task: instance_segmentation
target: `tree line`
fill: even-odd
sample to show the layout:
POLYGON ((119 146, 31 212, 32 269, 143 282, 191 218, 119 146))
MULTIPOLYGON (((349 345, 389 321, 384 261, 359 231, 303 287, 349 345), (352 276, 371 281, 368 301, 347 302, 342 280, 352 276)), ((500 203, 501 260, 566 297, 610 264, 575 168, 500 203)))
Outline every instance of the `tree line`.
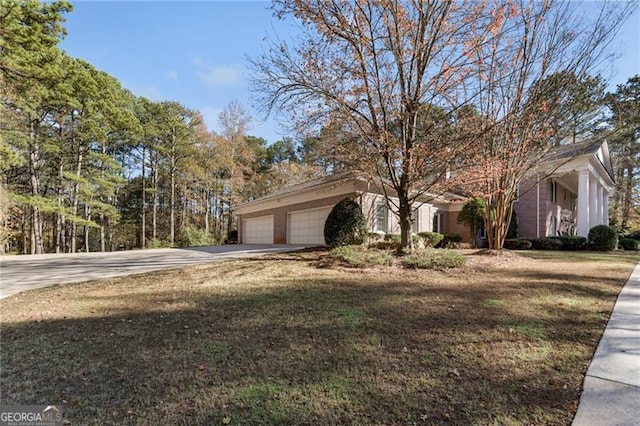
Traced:
POLYGON ((51 2, 1 0, 0 5, 0 123, 1 217, 0 244, 3 252, 40 254, 45 252, 70 253, 191 244, 194 239, 211 243, 223 242, 235 225, 234 205, 265 194, 285 184, 315 176, 323 170, 315 155, 313 140, 297 144, 288 138, 269 145, 265 139, 248 135, 251 118, 239 102, 231 102, 220 115, 220 135, 207 130, 200 113, 176 102, 155 102, 136 96, 123 87, 118 80, 81 59, 71 57, 57 47, 64 34, 63 15, 73 9, 67 1, 51 2))

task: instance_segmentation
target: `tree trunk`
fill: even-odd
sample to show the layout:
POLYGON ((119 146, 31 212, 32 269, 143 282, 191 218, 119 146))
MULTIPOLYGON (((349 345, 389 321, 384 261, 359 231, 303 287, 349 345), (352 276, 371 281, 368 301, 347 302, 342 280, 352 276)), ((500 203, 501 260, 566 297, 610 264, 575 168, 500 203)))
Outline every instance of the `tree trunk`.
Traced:
MULTIPOLYGON (((90 237, 89 239, 90 227, 86 225, 84 227, 84 252, 88 253, 89 251, 90 253, 89 243, 90 237)), ((89 205, 85 205, 85 216, 86 220, 90 221, 91 219, 91 213, 89 205)))
POLYGON ((106 219, 104 213, 101 212, 99 216, 100 218, 100 251, 105 253, 106 249, 106 239, 105 226, 104 224, 106 219))
POLYGON ((174 246, 175 240, 175 167, 176 167, 174 146, 175 144, 175 135, 171 135, 173 140, 171 154, 170 167, 170 238, 171 246, 174 246))
POLYGON ((208 235, 210 231, 210 226, 209 224, 210 216, 209 212, 210 208, 210 193, 207 189, 204 192, 205 201, 204 199, 205 218, 204 216, 205 227, 205 231, 208 235))
POLYGON ((405 189, 404 194, 398 194, 399 202, 398 210, 399 218, 399 223, 401 232, 401 249, 407 249, 411 252, 414 251, 412 233, 412 206, 405 189))
POLYGON ((634 175, 632 166, 627 168, 627 173, 625 177, 624 186, 624 198, 623 207, 621 213, 621 228, 626 229, 628 225, 631 213, 633 202, 633 180, 634 175))
MULTIPOLYGON (((36 197, 39 196, 39 180, 37 174, 38 149, 36 141, 35 125, 32 120, 30 123, 30 142, 29 165, 29 172, 31 191, 32 196, 36 197)), ((44 252, 42 232, 42 221, 41 212, 36 199, 34 199, 34 203, 32 207, 31 222, 31 254, 41 254, 44 252)))
MULTIPOLYGON (((78 146, 76 161, 76 177, 78 178, 74 184, 74 187, 72 197, 72 213, 75 218, 78 214, 79 200, 80 180, 82 169, 82 165, 83 157, 82 148, 78 146)), ((74 217, 71 228, 70 242, 71 246, 71 253, 76 253, 77 247, 77 223, 74 217)))
POLYGON ((58 171, 57 203, 57 206, 60 211, 56 214, 55 241, 55 253, 60 253, 64 251, 63 233, 64 225, 64 215, 59 212, 62 210, 64 202, 63 198, 64 194, 63 188, 64 182, 63 173, 64 169, 64 165, 63 156, 61 155, 59 160, 58 171))
POLYGON ((152 174, 153 198, 152 221, 152 237, 155 241, 157 238, 157 220, 158 198, 158 169, 157 164, 154 164, 154 169, 153 167, 152 174))
POLYGON ((145 167, 146 157, 146 148, 143 144, 142 153, 142 177, 141 216, 141 233, 140 244, 142 249, 146 249, 146 171, 145 167))

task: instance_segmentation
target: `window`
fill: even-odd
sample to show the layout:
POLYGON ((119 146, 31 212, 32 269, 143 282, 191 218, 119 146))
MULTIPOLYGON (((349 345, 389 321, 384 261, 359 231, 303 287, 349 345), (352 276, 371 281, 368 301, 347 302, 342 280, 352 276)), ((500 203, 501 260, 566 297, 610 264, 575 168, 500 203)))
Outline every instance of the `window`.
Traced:
POLYGON ((557 201, 557 185, 555 181, 550 181, 550 200, 552 203, 556 203, 557 201))
POLYGON ((550 236, 556 236, 557 234, 557 220, 556 216, 552 216, 550 222, 550 236))
POLYGON ((417 208, 413 210, 412 217, 413 226, 412 228, 414 233, 416 233, 420 232, 419 213, 419 208, 417 208))
POLYGON ((375 218, 374 231, 386 233, 387 231, 387 207, 385 203, 379 202, 375 204, 375 218))
POLYGON ((442 231, 442 214, 434 214, 433 218, 432 227, 432 232, 437 232, 441 233, 442 231))
POLYGON ((485 227, 483 222, 483 224, 481 224, 478 235, 480 239, 486 240, 487 238, 487 232, 485 227))

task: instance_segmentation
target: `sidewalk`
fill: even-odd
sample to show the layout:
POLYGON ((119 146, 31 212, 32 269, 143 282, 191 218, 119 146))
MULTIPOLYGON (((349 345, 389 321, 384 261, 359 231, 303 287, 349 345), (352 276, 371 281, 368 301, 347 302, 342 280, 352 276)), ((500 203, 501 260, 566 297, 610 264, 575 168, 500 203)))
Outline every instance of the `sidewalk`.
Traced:
POLYGON ((584 388, 573 424, 574 426, 623 425, 640 425, 640 264, 638 264, 619 295, 610 319, 585 377, 584 388))

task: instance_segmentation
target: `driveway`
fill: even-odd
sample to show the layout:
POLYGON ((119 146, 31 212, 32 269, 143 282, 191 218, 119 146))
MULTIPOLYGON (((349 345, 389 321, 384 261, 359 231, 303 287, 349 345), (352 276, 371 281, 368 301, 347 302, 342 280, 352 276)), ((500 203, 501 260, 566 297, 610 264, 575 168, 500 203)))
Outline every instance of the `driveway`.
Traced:
POLYGON ((286 245, 226 245, 204 247, 138 250, 102 253, 54 254, 36 255, 0 256, 0 298, 4 298, 26 290, 61 284, 82 282, 105 278, 137 274, 186 266, 242 258, 256 257, 261 255, 293 251, 303 248, 303 246, 286 245))

